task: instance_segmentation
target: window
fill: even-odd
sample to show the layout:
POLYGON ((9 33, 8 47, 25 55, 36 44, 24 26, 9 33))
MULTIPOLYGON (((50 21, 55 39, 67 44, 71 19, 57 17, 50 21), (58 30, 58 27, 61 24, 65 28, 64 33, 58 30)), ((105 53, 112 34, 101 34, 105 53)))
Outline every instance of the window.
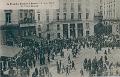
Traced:
POLYGON ((86 23, 86 29, 87 29, 91 28, 89 27, 89 23, 86 23))
POLYGON ((57 20, 59 20, 59 13, 57 13, 57 20))
POLYGON ((38 26, 38 31, 41 31, 41 25, 38 26))
POLYGON ((27 13, 23 13, 25 14, 25 18, 27 18, 27 13))
POLYGON ((32 23, 33 21, 33 13, 30 13, 30 17, 29 22, 32 23))
POLYGON ((61 25, 57 24, 57 30, 60 30, 60 26, 61 25))
POLYGON ((66 20, 66 13, 62 14, 64 15, 64 20, 66 20))
POLYGON ((11 23, 11 13, 6 13, 5 17, 6 15, 6 23, 11 23))
POLYGON ((76 37, 75 30, 75 24, 70 24, 70 38, 75 38, 76 37))
POLYGON ((40 14, 38 14, 38 21, 40 21, 40 14))
POLYGON ((41 28, 38 28, 38 31, 41 31, 41 28))
POLYGON ((47 39, 50 40, 50 34, 47 34, 47 39))
POLYGON ((78 38, 81 38, 83 35, 83 23, 78 23, 77 26, 78 38))
POLYGON ((30 13, 30 17, 32 18, 33 17, 33 13, 30 13))
POLYGON ((71 20, 75 19, 74 18, 74 13, 71 13, 71 20))
POLYGON ((78 3, 78 12, 82 11, 81 10, 81 5, 82 4, 78 3))
POLYGON ((49 10, 47 8, 46 13, 46 15, 49 15, 49 10))
POLYGON ((68 24, 63 24, 63 38, 68 39, 68 24))
POLYGON ((78 13, 78 19, 81 19, 81 13, 78 13))
POLYGON ((89 17, 89 13, 86 13, 86 19, 90 18, 89 17))
POLYGON ((68 4, 64 3, 63 6, 63 11, 67 11, 66 6, 68 4))
POLYGON ((21 12, 20 14, 20 18, 22 18, 23 17, 21 12))
POLYGON ((49 22, 49 10, 47 8, 46 13, 46 21, 49 22))
POLYGON ((49 23, 47 26, 47 31, 49 31, 49 23))
POLYGON ((83 23, 78 23, 77 26, 78 29, 83 29, 83 23))
POLYGON ((86 31, 86 36, 89 36, 89 31, 86 31))
POLYGON ((107 21, 106 24, 107 25, 108 25, 107 21))
POLYGON ((55 10, 58 12, 60 12, 60 8, 55 10))
POLYGON ((49 22, 49 16, 48 14, 46 18, 47 22, 49 22))
POLYGON ((102 10, 102 6, 100 6, 100 10, 102 10))
POLYGON ((41 33, 39 33, 39 38, 41 38, 41 33))
POLYGON ((74 11, 74 3, 71 3, 71 11, 74 11))
POLYGON ((60 38, 60 33, 57 33, 57 38, 60 38))

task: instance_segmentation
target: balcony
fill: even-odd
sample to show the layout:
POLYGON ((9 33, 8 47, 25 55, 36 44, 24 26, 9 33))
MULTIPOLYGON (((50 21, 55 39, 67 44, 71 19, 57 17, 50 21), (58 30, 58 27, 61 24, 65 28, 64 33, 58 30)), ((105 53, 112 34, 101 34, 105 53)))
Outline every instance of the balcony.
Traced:
POLYGON ((94 17, 95 21, 100 22, 104 19, 103 18, 102 12, 99 12, 95 14, 94 17))
POLYGON ((26 18, 24 19, 19 21, 19 24, 23 24, 30 23, 35 23, 35 20, 30 18, 26 18))
POLYGON ((25 20, 21 20, 19 21, 20 27, 31 27, 35 26, 36 21, 35 20, 27 19, 23 19, 25 20))
POLYGON ((4 24, 0 26, 1 31, 2 30, 7 30, 15 28, 14 29, 20 28, 19 27, 19 25, 17 21, 12 21, 9 23, 5 22, 4 24))
POLYGON ((5 23, 4 26, 15 26, 19 24, 17 23, 12 22, 10 23, 5 23))
POLYGON ((62 19, 56 20, 55 18, 52 22, 52 23, 59 22, 73 22, 82 21, 82 19, 71 19, 73 20, 69 19, 64 20, 66 19, 62 19))

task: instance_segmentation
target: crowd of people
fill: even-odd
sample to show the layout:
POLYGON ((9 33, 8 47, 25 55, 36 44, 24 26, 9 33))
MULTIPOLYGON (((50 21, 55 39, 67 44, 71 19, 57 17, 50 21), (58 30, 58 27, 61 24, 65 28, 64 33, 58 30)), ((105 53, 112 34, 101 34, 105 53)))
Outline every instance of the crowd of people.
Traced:
POLYGON ((52 77, 52 75, 49 71, 49 68, 47 66, 43 66, 41 67, 38 69, 39 68, 35 68, 35 70, 32 75, 32 77, 46 77, 44 76, 52 77))
MULTIPOLYGON (((92 76, 94 75, 99 76, 112 76, 113 74, 113 70, 112 72, 111 69, 116 68, 120 67, 119 66, 119 65, 118 61, 117 63, 114 63, 110 61, 109 61, 107 56, 110 54, 111 54, 110 49, 104 51, 104 56, 101 56, 100 59, 97 59, 96 57, 92 59, 89 59, 85 58, 84 60, 83 67, 84 65, 84 70, 89 72, 89 75, 92 76)), ((119 76, 120 74, 119 75, 118 70, 116 70, 116 74, 113 75, 115 75, 119 76)))
POLYGON ((57 60, 56 64, 57 68, 57 73, 60 74, 66 73, 64 74, 69 75, 70 71, 72 70, 76 70, 74 61, 72 60, 73 61, 69 60, 68 61, 67 66, 66 64, 62 64, 60 59, 59 63, 57 60))
MULTIPOLYGON (((47 66, 45 67, 36 68, 36 64, 38 61, 40 66, 41 66, 52 63, 51 62, 52 59, 53 61, 55 57, 60 53, 61 58, 62 58, 66 57, 64 55, 63 49, 68 49, 66 50, 72 49, 72 54, 73 58, 77 58, 75 57, 79 54, 81 47, 85 48, 85 47, 89 48, 93 48, 95 49, 97 54, 98 54, 98 51, 103 47, 103 43, 95 41, 81 40, 75 39, 77 40, 66 40, 62 39, 50 41, 46 40, 42 40, 42 42, 36 42, 35 40, 27 39, 23 39, 19 45, 19 47, 23 47, 22 48, 21 52, 14 57, 9 59, 8 62, 8 67, 6 61, 7 60, 3 61, 3 67, 1 64, 1 68, 2 74, 4 70, 5 71, 9 69, 13 69, 14 68, 19 69, 24 68, 21 70, 26 70, 27 74, 28 77, 29 77, 30 71, 30 69, 35 68, 35 70, 32 74, 32 77, 37 77, 37 76, 41 77, 45 77, 45 75, 49 75, 52 76, 50 72, 48 67, 47 66)), ((90 71, 90 74, 93 74, 102 75, 102 74, 107 68, 108 63, 109 63, 107 59, 107 55, 109 52, 110 54, 110 49, 108 49, 108 53, 105 50, 104 62, 103 60, 103 56, 98 60, 97 61, 96 56, 93 60, 85 58, 83 65, 84 66, 84 70, 89 71, 90 71)), ((76 70, 75 66, 75 62, 72 60, 71 59, 69 55, 68 57, 68 63, 67 65, 61 64, 61 60, 56 62, 57 70, 57 74, 64 73, 65 71, 66 75, 70 75, 69 74, 71 70, 76 70)), ((80 70, 81 75, 83 75, 83 69, 80 70)), ((113 49, 114 47, 114 45, 110 45, 112 46, 113 49)), ((22 75, 21 77, 23 77, 22 75)))

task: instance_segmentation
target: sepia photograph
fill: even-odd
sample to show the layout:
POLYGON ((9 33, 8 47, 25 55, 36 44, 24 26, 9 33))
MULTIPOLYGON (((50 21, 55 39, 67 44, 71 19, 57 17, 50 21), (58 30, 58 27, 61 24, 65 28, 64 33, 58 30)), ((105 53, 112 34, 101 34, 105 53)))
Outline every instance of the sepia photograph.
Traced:
POLYGON ((120 75, 120 0, 26 0, 20 1, 22 0, 8 0, 1 0, 0 7, 0 77, 119 77, 120 75))

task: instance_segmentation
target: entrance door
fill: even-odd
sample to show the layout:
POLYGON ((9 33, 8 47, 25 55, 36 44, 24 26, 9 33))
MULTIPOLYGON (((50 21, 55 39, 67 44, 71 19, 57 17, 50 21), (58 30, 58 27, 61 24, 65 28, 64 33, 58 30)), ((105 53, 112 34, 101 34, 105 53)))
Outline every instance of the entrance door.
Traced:
POLYGON ((78 32, 77 30, 78 34, 78 38, 81 38, 83 35, 83 24, 82 23, 78 23, 77 26, 78 32))
POLYGON ((75 24, 70 24, 70 36, 72 39, 76 37, 75 32, 75 24))
POLYGON ((68 24, 63 24, 63 37, 66 39, 68 39, 68 24))

